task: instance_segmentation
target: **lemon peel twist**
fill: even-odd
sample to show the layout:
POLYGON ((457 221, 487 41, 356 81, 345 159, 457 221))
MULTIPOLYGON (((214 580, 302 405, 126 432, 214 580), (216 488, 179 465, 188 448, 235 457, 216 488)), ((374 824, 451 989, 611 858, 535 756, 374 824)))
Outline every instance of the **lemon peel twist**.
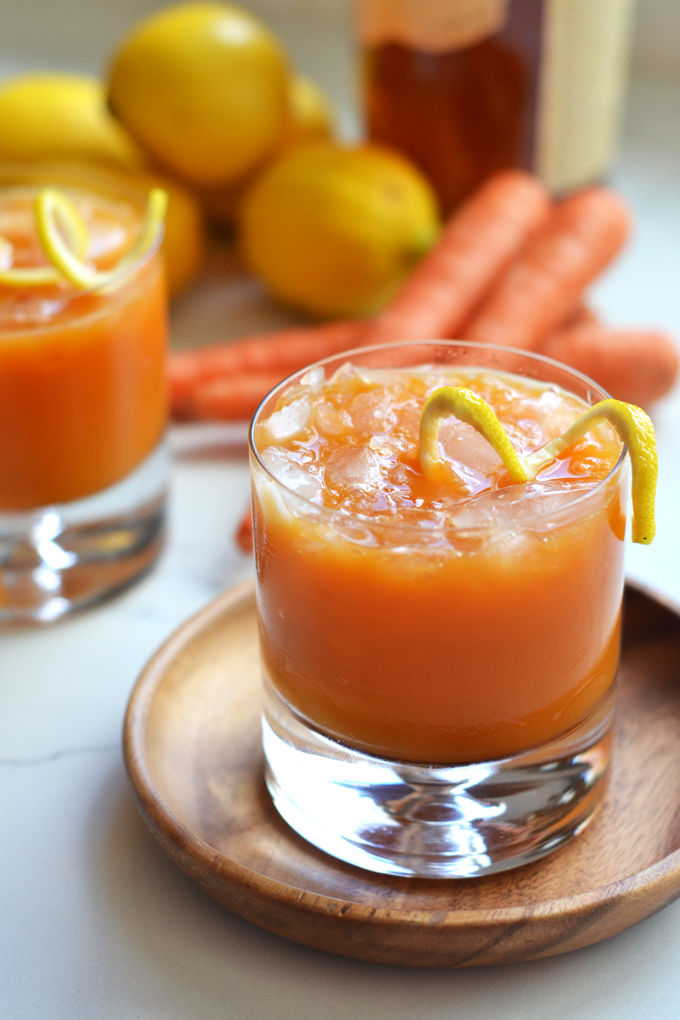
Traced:
MULTIPOLYGON (((83 260, 87 254, 89 240, 87 228, 73 203, 61 192, 51 191, 54 201, 52 214, 55 221, 54 229, 57 233, 57 223, 65 235, 68 246, 79 260, 83 260)), ((43 267, 10 268, 0 271, 0 282, 6 286, 27 287, 38 287, 60 282, 62 275, 54 265, 43 267)), ((14 247, 3 236, 0 241, 10 257, 14 247)))
MULTIPOLYGON (((52 188, 46 188, 39 192, 35 202, 36 225, 39 241, 51 265, 46 267, 0 269, 0 284, 16 287, 38 287, 57 283, 65 279, 79 289, 95 289, 110 285, 125 275, 160 239, 168 201, 167 194, 163 189, 151 189, 140 233, 131 249, 110 271, 100 271, 85 263, 89 245, 89 237, 87 228, 75 206, 64 193, 52 188)), ((5 238, 0 237, 0 250, 12 246, 5 238)))
POLYGON ((482 398, 467 387, 442 387, 434 392, 425 403, 420 420, 420 461, 426 476, 441 481, 450 478, 450 474, 438 453, 438 434, 440 426, 446 418, 453 416, 472 426, 490 443, 505 465, 514 484, 529 481, 525 467, 491 406, 482 398))
POLYGON ((530 455, 523 457, 518 454, 499 420, 488 403, 467 387, 442 387, 434 392, 425 403, 420 422, 420 462, 426 476, 440 482, 451 476, 438 451, 438 434, 440 426, 447 417, 453 416, 473 426, 492 446, 503 462, 513 483, 521 483, 534 480, 541 469, 579 441, 585 434, 598 424, 605 421, 612 425, 628 449, 632 468, 632 498, 633 508, 632 541, 639 544, 651 544, 655 534, 655 496, 658 471, 658 461, 653 423, 646 413, 636 406, 612 399, 606 399, 596 404, 582 415, 561 435, 530 455))
POLYGON ((633 506, 632 541, 639 544, 650 544, 655 536, 655 497, 658 472, 658 461, 654 429, 650 418, 643 410, 631 404, 609 398, 596 404, 581 416, 561 435, 524 460, 534 478, 539 470, 581 439, 588 431, 601 422, 607 421, 613 426, 628 449, 632 470, 632 500, 633 506))

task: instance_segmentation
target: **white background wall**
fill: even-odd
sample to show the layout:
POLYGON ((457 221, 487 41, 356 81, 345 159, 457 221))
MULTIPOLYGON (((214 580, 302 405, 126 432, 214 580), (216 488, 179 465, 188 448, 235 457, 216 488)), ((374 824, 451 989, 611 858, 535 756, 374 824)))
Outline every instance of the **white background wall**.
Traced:
MULTIPOLYGON (((167 0, 3 0, 0 4, 0 74, 5 75, 24 67, 72 68, 95 73, 102 72, 112 48, 128 27, 147 12, 167 6, 167 0)), ((242 5, 267 20, 287 43, 297 64, 331 88, 340 88, 339 82, 351 66, 351 0, 242 0, 242 5), (329 31, 336 44, 331 53, 328 47, 329 31)), ((638 14, 633 67, 636 71, 657 76, 680 74, 680 0, 638 0, 638 14)))
POLYGON ((638 13, 634 57, 634 68, 650 73, 671 74, 680 75, 680 0, 638 0, 638 13))

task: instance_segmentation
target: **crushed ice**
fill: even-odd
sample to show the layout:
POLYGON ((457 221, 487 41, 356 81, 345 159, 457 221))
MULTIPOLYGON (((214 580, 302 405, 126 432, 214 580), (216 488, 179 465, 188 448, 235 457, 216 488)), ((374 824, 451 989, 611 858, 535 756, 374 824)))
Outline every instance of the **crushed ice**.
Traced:
POLYGON ((592 481, 567 483, 563 480, 547 480, 514 485, 482 493, 451 509, 449 523, 458 530, 493 528, 519 529, 534 521, 543 530, 549 529, 553 523, 550 517, 593 488, 592 481))
POLYGON ((273 413, 266 422, 266 428, 272 438, 279 441, 283 441, 294 438, 299 435, 309 427, 313 413, 313 405, 311 399, 307 395, 293 401, 273 413))
POLYGON ((326 483, 334 487, 347 488, 362 488, 366 490, 378 487, 382 480, 379 459, 375 452, 364 446, 350 446, 339 448, 332 453, 325 465, 325 475, 326 483))
POLYGON ((292 459, 290 451, 283 447, 277 446, 270 446, 261 453, 261 460, 271 475, 287 489, 306 500, 313 501, 321 490, 321 482, 319 478, 313 475, 301 465, 292 459))

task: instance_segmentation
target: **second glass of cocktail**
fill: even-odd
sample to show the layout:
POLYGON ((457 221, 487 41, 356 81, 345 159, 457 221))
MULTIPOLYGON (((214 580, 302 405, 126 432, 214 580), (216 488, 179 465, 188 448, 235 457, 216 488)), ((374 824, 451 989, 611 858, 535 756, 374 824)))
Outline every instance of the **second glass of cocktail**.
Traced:
POLYGON ((497 453, 472 427, 452 417, 442 425, 438 443, 445 474, 430 480, 419 461, 418 428, 425 400, 442 386, 467 386, 491 404, 519 452, 526 455, 563 433, 588 407, 607 396, 592 381, 544 358, 477 345, 442 341, 366 349, 330 360, 288 379, 265 400, 254 419, 251 434, 254 521, 265 701, 263 725, 267 783, 280 815, 305 838, 336 857, 375 871, 409 876, 468 877, 524 864, 562 846, 590 820, 606 789, 618 659, 628 473, 624 446, 610 424, 599 424, 563 455, 551 460, 532 482, 513 483, 497 453))
POLYGON ((163 543, 168 460, 164 440, 167 413, 166 374, 167 300, 161 251, 163 195, 158 192, 154 200, 102 172, 66 167, 7 167, 0 169, 0 547, 0 623, 49 622, 97 602, 131 583, 154 564, 163 543))

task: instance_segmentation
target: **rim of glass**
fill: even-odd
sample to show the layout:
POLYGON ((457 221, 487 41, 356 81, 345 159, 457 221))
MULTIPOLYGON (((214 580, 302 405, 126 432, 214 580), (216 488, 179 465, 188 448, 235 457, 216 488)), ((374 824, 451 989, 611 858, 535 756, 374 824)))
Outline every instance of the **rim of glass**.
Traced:
MULTIPOLYGON (((249 449, 262 470, 275 484, 318 514, 369 524, 375 527, 414 531, 422 535, 448 532, 467 533, 492 530, 503 526, 496 524, 480 525, 476 527, 456 528, 455 524, 438 525, 426 530, 411 522, 400 522, 385 516, 363 514, 336 508, 330 508, 301 496, 285 485, 271 473, 262 460, 256 446, 254 434, 260 413, 267 402, 276 394, 284 390, 294 378, 299 377, 316 367, 324 367, 330 363, 342 360, 351 360, 352 355, 389 349, 424 346, 467 348, 503 353, 541 363, 557 368, 595 390, 602 395, 600 399, 610 399, 608 392, 587 375, 544 355, 503 346, 458 340, 420 340, 414 340, 355 347, 310 364, 290 374, 267 393, 258 406, 251 420, 248 431, 249 449)), ((587 502, 603 489, 621 469, 627 454, 627 448, 624 442, 619 458, 609 473, 590 488, 559 507, 556 513, 563 514, 571 510, 578 504, 587 502)), ((524 526, 543 515, 540 510, 523 520, 524 526)))
MULTIPOLYGON (((0 197, 4 191, 24 187, 39 187, 69 188, 92 193, 105 199, 124 201, 140 210, 140 226, 144 217, 145 200, 150 192, 133 180, 122 176, 126 171, 120 170, 121 176, 105 167, 92 167, 56 161, 32 164, 10 163, 0 163, 0 197)), ((159 251, 165 234, 165 223, 155 242, 141 257, 113 281, 107 284, 78 289, 71 285, 58 294, 57 299, 64 303, 71 303, 83 297, 106 291, 111 286, 118 286, 126 282, 149 263, 159 251)), ((49 323, 36 327, 27 327, 29 332, 50 327, 49 323)), ((17 291, 27 292, 32 288, 16 287, 17 291)))

